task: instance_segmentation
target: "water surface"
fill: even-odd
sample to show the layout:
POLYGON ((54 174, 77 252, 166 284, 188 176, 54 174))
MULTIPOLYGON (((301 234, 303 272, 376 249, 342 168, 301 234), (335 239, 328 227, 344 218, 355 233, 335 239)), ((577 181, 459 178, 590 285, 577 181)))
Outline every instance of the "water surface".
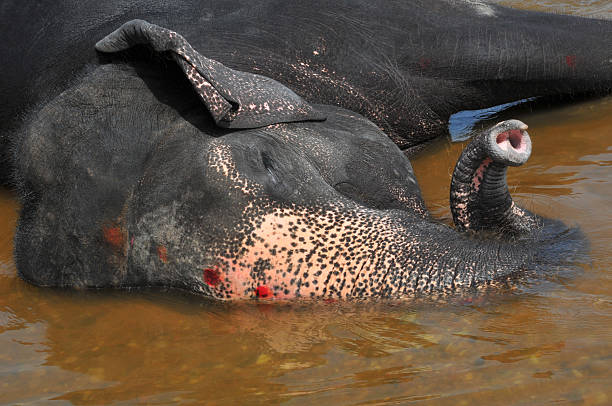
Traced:
MULTIPOLYGON (((512 290, 439 302, 359 304, 275 305, 257 303, 222 305, 174 292, 144 291, 134 292, 78 292, 36 288, 18 279, 12 259, 12 238, 18 204, 9 192, 0 193, 0 404, 96 405, 101 404, 202 404, 375 405, 400 404, 455 405, 612 404, 612 259, 609 254, 612 243, 612 97, 538 112, 516 110, 507 114, 528 123, 534 151, 527 165, 509 170, 509 181, 520 204, 534 211, 581 227, 590 242, 590 264, 569 273, 555 271, 512 290)), ((440 140, 413 163, 429 209, 443 221, 449 221, 448 199, 450 175, 463 144, 440 140)), ((567 2, 557 3, 562 10, 582 4, 581 14, 601 13, 608 2, 567 2)))

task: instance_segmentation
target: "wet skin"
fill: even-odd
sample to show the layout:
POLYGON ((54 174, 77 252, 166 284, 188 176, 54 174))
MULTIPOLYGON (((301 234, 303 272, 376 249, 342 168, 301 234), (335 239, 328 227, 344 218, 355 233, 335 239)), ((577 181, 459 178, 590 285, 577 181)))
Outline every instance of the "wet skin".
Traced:
MULTIPOLYGON (((38 285, 84 287, 172 286, 223 299, 262 297, 401 297, 419 292, 445 292, 502 281, 536 264, 542 253, 556 250, 560 241, 577 237, 561 224, 520 210, 505 198, 504 221, 499 223, 488 210, 483 222, 464 221, 461 233, 428 218, 410 163, 402 152, 444 132, 447 115, 460 108, 471 108, 536 95, 604 93, 610 89, 610 75, 600 44, 583 51, 593 57, 576 70, 576 58, 563 58, 578 42, 533 43, 544 55, 529 55, 533 38, 545 20, 560 26, 573 21, 582 40, 610 31, 609 23, 496 9, 492 17, 459 2, 454 14, 435 18, 454 19, 459 28, 435 47, 426 28, 438 29, 440 22, 427 24, 429 12, 409 14, 425 19, 411 25, 402 20, 403 33, 391 29, 394 19, 367 29, 350 27, 346 37, 360 45, 352 55, 338 55, 338 38, 332 24, 321 23, 305 37, 295 28, 310 20, 307 10, 281 10, 283 18, 273 22, 266 13, 253 17, 246 8, 236 13, 234 24, 222 24, 230 14, 214 19, 220 26, 197 24, 194 44, 206 39, 207 58, 222 54, 224 64, 278 79, 303 96, 322 117, 306 117, 307 121, 270 123, 232 130, 219 125, 214 106, 195 95, 191 73, 166 59, 169 53, 151 55, 150 48, 140 48, 140 56, 127 54, 127 65, 100 55, 110 65, 91 65, 69 83, 52 75, 83 63, 83 56, 60 64, 48 74, 53 86, 42 86, 31 102, 46 98, 13 133, 15 180, 22 197, 23 208, 16 236, 16 261, 21 277, 38 285), (474 42, 464 45, 464 34, 478 42, 489 39, 487 57, 476 52, 478 64, 463 58, 474 42), (438 62, 417 64, 413 60, 423 49, 434 50, 438 62), (271 41, 271 29, 278 29, 293 46, 286 48, 271 41), (397 67, 387 53, 396 49, 405 54, 397 67), (474 238, 481 228, 496 232, 495 238, 474 238), (248 35, 250 42, 243 41, 241 29, 267 34, 248 35), (511 44, 519 40, 522 45, 520 56, 511 44), (370 34, 378 41, 362 41, 370 34), (322 37, 325 43, 312 49, 322 37)), ((458 210, 468 208, 468 214, 483 212, 481 185, 506 185, 487 177, 491 157, 477 155, 465 166, 477 170, 466 179, 478 189, 469 203, 457 203, 458 210)), ((91 31, 108 33, 103 16, 93 20, 91 31)), ((351 7, 353 22, 364 19, 367 6, 351 7)), ((495 177, 505 174, 503 167, 492 165, 495 177)), ((502 133, 501 142, 517 138, 511 133, 502 133)), ((88 44, 80 40, 70 46, 77 50, 88 44)), ((313 7, 323 20, 326 10, 313 7)), ((40 74, 39 65, 26 68, 40 74)))
MULTIPOLYGON (((322 297, 356 298, 409 296, 418 293, 441 293, 482 286, 512 277, 533 262, 538 252, 551 246, 551 240, 568 231, 564 225, 511 209, 512 219, 530 217, 519 238, 504 227, 499 238, 484 240, 473 238, 429 219, 408 159, 378 127, 361 115, 335 106, 308 105, 277 83, 232 72, 196 53, 181 39, 169 47, 167 39, 176 40, 176 33, 141 22, 127 24, 97 45, 101 51, 112 52, 151 40, 153 49, 166 46, 183 70, 163 71, 149 61, 136 66, 110 65, 98 67, 36 114, 26 129, 17 151, 19 184, 29 188, 16 236, 16 260, 20 276, 38 285, 84 287, 170 286, 196 292, 218 299, 322 297), (228 116, 202 114, 203 104, 211 111, 220 111, 223 93, 241 102, 228 116), (305 111, 304 121, 284 122, 286 109, 305 111), (151 86, 165 94, 163 102, 150 91, 151 86), (247 114, 247 128, 230 129, 246 121, 241 114, 247 114), (222 95, 208 92, 213 83, 222 95), (172 81, 186 74, 190 82, 172 81), (266 94, 269 100, 248 99, 266 94), (142 118, 156 117, 143 126, 142 118)), ((476 201, 489 199, 479 194, 489 172, 478 160, 499 161, 497 165, 520 164, 528 157, 531 146, 524 123, 508 120, 475 138, 473 146, 489 139, 493 146, 467 163, 476 167, 472 174, 476 201), (520 155, 521 161, 506 162, 507 151, 520 155)), ((501 227, 489 221, 489 228, 501 227)), ((499 187, 507 191, 504 180, 499 187)))
MULTIPOLYGON (((577 17, 515 10, 474 1, 436 0, 387 2, 383 8, 369 1, 348 0, 332 2, 312 1, 289 5, 283 1, 217 1, 209 3, 191 0, 169 2, 116 0, 106 1, 41 1, 27 4, 14 0, 5 0, 0 11, 0 53, 0 91, 4 97, 0 107, 0 145, 5 146, 19 127, 25 110, 38 109, 70 86, 92 64, 109 62, 109 57, 95 53, 94 43, 126 21, 139 17, 180 33, 198 50, 208 57, 242 71, 260 73, 283 83, 312 103, 336 105, 361 114, 376 124, 404 151, 415 150, 427 140, 447 134, 446 124, 450 115, 460 110, 484 108, 530 97, 574 97, 581 94, 607 94, 612 88, 612 22, 577 17)), ((0 176, 6 177, 11 158, 0 159, 0 176)))

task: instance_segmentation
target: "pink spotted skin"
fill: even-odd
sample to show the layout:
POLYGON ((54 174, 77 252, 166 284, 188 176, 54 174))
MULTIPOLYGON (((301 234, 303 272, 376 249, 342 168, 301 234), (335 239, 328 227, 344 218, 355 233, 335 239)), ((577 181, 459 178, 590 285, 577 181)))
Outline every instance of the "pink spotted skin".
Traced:
POLYGON ((131 20, 96 44, 98 50, 104 52, 117 52, 137 43, 147 43, 157 52, 170 52, 174 59, 183 70, 186 76, 210 113, 218 126, 229 128, 250 128, 261 127, 277 123, 314 120, 325 120, 324 116, 291 90, 280 83, 265 76, 234 70, 217 61, 205 57, 196 51, 180 34, 143 20, 131 20))

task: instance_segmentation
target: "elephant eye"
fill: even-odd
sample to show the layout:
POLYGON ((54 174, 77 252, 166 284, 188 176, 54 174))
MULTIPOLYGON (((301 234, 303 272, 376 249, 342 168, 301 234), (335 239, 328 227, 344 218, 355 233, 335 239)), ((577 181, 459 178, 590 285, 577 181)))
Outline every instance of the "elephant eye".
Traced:
POLYGON ((267 152, 263 151, 262 153, 261 151, 261 157, 263 165, 267 172, 268 172, 275 182, 278 182, 278 178, 275 174, 276 166, 273 160, 269 155, 267 152))
POLYGON ((288 169, 272 157, 269 152, 262 151, 260 154, 262 163, 265 170, 266 178, 264 182, 267 192, 279 199, 284 199, 292 196, 295 192, 295 187, 287 177, 288 169))

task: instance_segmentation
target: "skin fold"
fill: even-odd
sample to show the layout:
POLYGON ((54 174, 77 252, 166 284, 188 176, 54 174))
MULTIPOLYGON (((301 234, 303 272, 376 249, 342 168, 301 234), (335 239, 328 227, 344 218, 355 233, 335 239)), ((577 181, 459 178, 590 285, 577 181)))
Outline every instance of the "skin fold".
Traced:
POLYGON ((111 9, 99 10, 87 23, 88 36, 64 45, 85 23, 68 11, 49 50, 40 45, 54 38, 38 37, 35 47, 14 57, 18 62, 3 68, 3 88, 16 97, 0 110, 6 119, 2 132, 11 141, 11 183, 16 186, 23 204, 14 246, 17 267, 21 277, 40 286, 101 287, 165 286, 183 289, 217 299, 324 297, 354 298, 401 297, 476 288, 512 278, 555 250, 563 239, 576 239, 577 231, 517 207, 507 192, 504 167, 521 163, 505 152, 524 152, 529 139, 522 122, 507 121, 487 130, 467 147, 452 182, 451 201, 457 230, 430 219, 405 152, 444 132, 448 116, 459 109, 482 107, 525 97, 608 93, 610 86, 610 69, 605 55, 611 29, 609 22, 515 11, 490 5, 491 15, 462 2, 440 1, 423 7, 417 2, 393 3, 378 15, 365 3, 286 8, 272 2, 250 7, 235 2, 187 13, 190 3, 180 3, 171 15, 140 7, 158 27, 143 37, 142 24, 129 26, 135 40, 93 51, 94 44, 129 20, 130 8, 110 19, 111 9), (76 56, 44 71, 62 48, 76 56), (279 108, 298 106, 303 114, 283 120, 279 108), (31 62, 22 72, 37 79, 27 82, 17 78, 17 66, 31 62), (477 144, 489 136, 505 153, 477 144), (574 25, 574 37, 562 42, 564 24, 574 25), (13 112, 28 109, 24 119, 14 120, 13 112), (597 36, 600 41, 589 49, 583 42, 597 36), (180 33, 185 42, 173 43, 180 33))
MULTIPOLYGON (((404 151, 414 151, 427 140, 447 134, 446 124, 450 115, 458 111, 483 108, 531 97, 573 98, 585 94, 608 94, 612 88, 612 22, 578 17, 515 10, 481 2, 453 0, 391 1, 380 7, 374 2, 351 0, 331 2, 313 0, 290 5, 281 0, 249 1, 211 1, 179 0, 174 2, 113 0, 102 2, 87 0, 77 2, 44 0, 25 4, 16 0, 5 0, 0 11, 0 39, 0 89, 4 97, 0 109, 0 145, 7 146, 20 126, 25 110, 39 108, 66 89, 94 64, 109 62, 109 56, 96 53, 94 44, 127 21, 139 18, 180 33, 202 54, 240 71, 258 73, 279 81, 311 103, 334 105, 359 113, 375 123, 404 151)), ((12 161, 3 148, 6 158, 0 160, 0 175, 8 180, 12 161)))

